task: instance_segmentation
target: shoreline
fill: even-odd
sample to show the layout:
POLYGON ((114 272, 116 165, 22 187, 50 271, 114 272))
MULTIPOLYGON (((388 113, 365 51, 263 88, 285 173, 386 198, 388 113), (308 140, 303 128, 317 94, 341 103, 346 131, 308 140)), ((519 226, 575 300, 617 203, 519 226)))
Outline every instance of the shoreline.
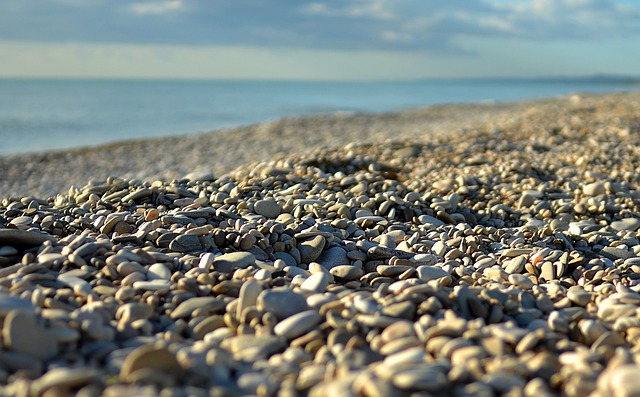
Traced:
MULTIPOLYGON (((382 142, 388 138, 420 140, 443 134, 453 136, 464 130, 481 130, 507 128, 517 122, 521 111, 558 113, 556 107, 568 110, 573 106, 586 106, 577 104, 571 105, 571 98, 576 95, 559 98, 490 104, 485 103, 436 105, 395 113, 384 113, 293 117, 240 127, 202 133, 119 142, 90 147, 0 156, 0 169, 6 170, 0 177, 0 197, 28 195, 43 198, 66 192, 71 185, 79 187, 94 179, 105 179, 109 176, 150 180, 181 178, 190 173, 212 173, 217 176, 226 174, 245 164, 293 154, 302 154, 319 147, 340 147, 352 142, 367 143, 382 142)), ((583 102, 603 105, 621 98, 637 101, 639 94, 633 92, 580 96, 583 102)))

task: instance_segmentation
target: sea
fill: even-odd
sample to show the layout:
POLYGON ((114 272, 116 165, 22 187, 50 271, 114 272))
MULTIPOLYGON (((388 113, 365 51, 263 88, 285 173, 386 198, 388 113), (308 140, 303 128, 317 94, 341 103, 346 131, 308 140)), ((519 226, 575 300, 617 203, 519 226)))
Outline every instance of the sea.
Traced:
POLYGON ((569 94, 640 90, 640 79, 626 78, 594 77, 588 78, 511 79, 474 79, 365 82, 347 82, 183 80, 37 79, 0 79, 0 155, 43 151, 91 146, 118 141, 213 131, 225 128, 252 124, 285 117, 342 113, 389 112, 452 103, 502 102, 560 96, 569 94))

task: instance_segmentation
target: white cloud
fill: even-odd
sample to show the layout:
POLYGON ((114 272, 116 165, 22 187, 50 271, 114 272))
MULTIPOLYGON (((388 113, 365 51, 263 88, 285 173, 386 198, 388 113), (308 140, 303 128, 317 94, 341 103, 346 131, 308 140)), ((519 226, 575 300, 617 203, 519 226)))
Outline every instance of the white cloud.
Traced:
POLYGON ((157 15, 183 10, 185 6, 181 0, 166 0, 164 1, 151 1, 135 3, 130 5, 129 8, 133 13, 140 15, 157 15))
POLYGON ((465 52, 459 41, 474 38, 523 40, 546 43, 568 40, 587 42, 602 39, 638 37, 640 33, 640 8, 629 0, 457 0, 453 1, 397 0, 107 0, 34 0, 0 1, 0 40, 28 40, 46 42, 83 42, 188 45, 259 46, 264 47, 357 50, 405 50, 452 53, 465 52))

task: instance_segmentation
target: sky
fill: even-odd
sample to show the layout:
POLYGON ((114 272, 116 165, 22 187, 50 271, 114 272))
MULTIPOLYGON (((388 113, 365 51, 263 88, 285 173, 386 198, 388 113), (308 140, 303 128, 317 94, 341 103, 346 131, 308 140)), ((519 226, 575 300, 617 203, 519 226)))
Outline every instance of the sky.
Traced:
POLYGON ((329 80, 380 80, 441 78, 582 76, 604 74, 637 76, 640 63, 640 0, 338 0, 316 1, 286 0, 13 0, 0 2, 0 77, 195 78, 329 80))

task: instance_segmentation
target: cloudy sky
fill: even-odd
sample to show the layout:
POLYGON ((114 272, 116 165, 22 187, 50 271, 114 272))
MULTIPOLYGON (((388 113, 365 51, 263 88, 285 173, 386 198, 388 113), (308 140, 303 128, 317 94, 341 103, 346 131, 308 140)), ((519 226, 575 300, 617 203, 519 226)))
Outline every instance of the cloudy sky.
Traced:
POLYGON ((338 0, 316 1, 285 0, 12 0, 0 2, 0 76, 227 78, 289 79, 405 79, 422 78, 580 76, 595 74, 637 75, 640 62, 640 0, 338 0))

